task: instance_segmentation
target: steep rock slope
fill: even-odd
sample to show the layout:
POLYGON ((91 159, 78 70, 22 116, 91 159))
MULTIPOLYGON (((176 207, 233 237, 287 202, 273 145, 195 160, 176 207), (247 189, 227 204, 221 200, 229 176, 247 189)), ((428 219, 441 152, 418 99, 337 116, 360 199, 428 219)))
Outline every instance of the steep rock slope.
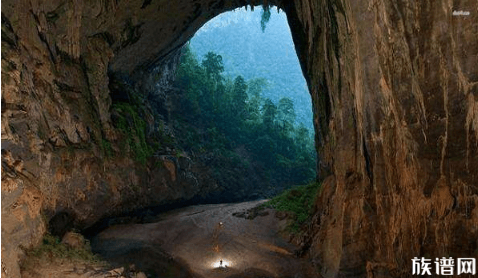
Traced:
POLYGON ((476 65, 478 54, 477 3, 472 1, 447 1, 439 4, 427 1, 378 1, 367 4, 352 1, 335 4, 331 7, 318 9, 318 13, 307 15, 307 7, 297 11, 311 25, 304 36, 309 43, 299 52, 302 62, 307 57, 315 57, 305 62, 315 106, 318 154, 322 157, 321 174, 325 179, 313 225, 310 229, 310 254, 325 266, 322 271, 325 277, 341 276, 398 277, 411 276, 412 264, 411 259, 415 257, 478 257, 478 242, 477 171, 478 167, 477 128, 478 72, 476 65), (453 11, 470 11, 470 16, 453 16, 453 11))
MULTIPOLYGON (((320 264, 324 277, 357 276, 382 277, 411 275, 411 258, 418 256, 433 258, 440 256, 467 257, 478 256, 478 69, 478 3, 474 1, 335 1, 296 0, 292 1, 266 1, 280 7, 286 12, 300 61, 312 96, 317 147, 321 163, 318 167, 320 178, 325 178, 313 222, 304 241, 304 248, 320 264), (469 15, 453 16, 455 10, 469 11, 469 15)), ((118 131, 111 123, 111 95, 108 72, 129 81, 138 90, 149 96, 168 84, 177 61, 177 50, 209 19, 221 12, 260 1, 158 1, 79 1, 75 0, 29 1, 4 0, 2 7, 2 277, 19 277, 18 261, 22 246, 36 245, 45 229, 42 210, 50 217, 56 211, 68 209, 76 216, 77 226, 87 226, 103 216, 120 210, 145 206, 168 199, 176 200, 202 192, 188 178, 177 174, 179 166, 171 157, 157 157, 165 167, 150 167, 134 161, 126 152, 123 157, 107 160, 104 141, 115 143, 122 139, 118 131), (153 82, 144 73, 154 69, 159 70, 159 83, 153 82)), ((154 117, 145 119, 154 131, 154 117)))

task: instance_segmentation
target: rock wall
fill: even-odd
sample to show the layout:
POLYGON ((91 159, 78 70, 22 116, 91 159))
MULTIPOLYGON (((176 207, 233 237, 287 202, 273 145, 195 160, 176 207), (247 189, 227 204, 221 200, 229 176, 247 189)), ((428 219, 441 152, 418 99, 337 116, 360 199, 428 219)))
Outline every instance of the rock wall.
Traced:
MULTIPOLYGON (((313 223, 303 241, 304 247, 321 268, 325 277, 367 276, 371 277, 408 276, 411 270, 411 258, 444 256, 463 257, 478 256, 478 77, 478 5, 476 1, 371 1, 298 0, 294 1, 266 1, 277 5, 287 13, 297 51, 313 100, 317 148, 320 159, 319 176, 325 179, 318 201, 313 223), (470 11, 469 16, 452 16, 455 10, 470 11)), ((57 211, 68 208, 75 215, 77 225, 86 226, 111 213, 191 196, 205 190, 178 173, 177 165, 168 156, 156 157, 165 167, 154 167, 155 160, 142 165, 128 156, 108 158, 106 142, 113 142, 112 149, 122 139, 111 123, 111 95, 109 77, 113 74, 125 77, 146 94, 157 93, 144 78, 144 72, 159 68, 163 87, 167 85, 173 71, 178 49, 209 19, 221 12, 260 1, 206 1, 115 0, 85 1, 74 0, 22 1, 4 0, 2 8, 2 277, 19 277, 18 261, 22 253, 20 246, 27 247, 37 244, 45 228, 45 221, 57 211)))
POLYGON ((71 218, 64 221, 80 229, 87 227, 104 217, 146 207, 184 201, 218 191, 218 186, 208 181, 200 165, 192 163, 190 159, 171 150, 157 153, 145 163, 137 162, 131 149, 121 147, 127 139, 113 124, 112 98, 122 97, 121 87, 125 84, 132 90, 140 93, 146 112, 142 117, 146 124, 146 135, 154 137, 159 120, 150 108, 160 101, 174 74, 180 48, 202 24, 220 12, 244 5, 241 1, 227 3, 178 1, 119 1, 115 0, 97 1, 56 0, 50 1, 3 1, 2 6, 2 253, 2 277, 20 277, 19 262, 24 254, 23 249, 37 245, 47 229, 46 225, 58 212, 71 218))
POLYGON ((314 6, 313 1, 302 1, 296 10, 299 15, 298 31, 292 30, 298 37, 299 54, 308 77, 314 105, 318 152, 322 159, 319 171, 325 179, 312 225, 303 245, 310 246, 309 253, 322 267, 324 277, 411 277, 412 266, 411 259, 415 257, 478 257, 478 145, 477 129, 478 71, 476 67, 478 56, 478 5, 476 1, 371 1, 367 3, 355 1, 324 1, 323 5, 314 6), (454 16, 453 11, 469 11, 469 16, 454 16))

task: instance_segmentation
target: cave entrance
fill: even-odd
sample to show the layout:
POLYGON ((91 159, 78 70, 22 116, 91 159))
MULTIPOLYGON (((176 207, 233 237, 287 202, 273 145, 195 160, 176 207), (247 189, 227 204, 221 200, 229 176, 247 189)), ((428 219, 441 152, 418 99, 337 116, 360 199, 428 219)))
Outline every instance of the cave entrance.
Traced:
POLYGON ((169 121, 176 133, 180 147, 186 153, 199 161, 207 175, 221 190, 209 198, 208 202, 237 201, 271 197, 294 185, 305 184, 316 178, 316 158, 311 97, 298 59, 285 13, 274 7, 264 10, 261 6, 251 10, 243 7, 219 15, 207 22, 184 47, 170 99, 172 109, 168 115, 169 121))
MULTIPOLYGON (((162 70, 150 72, 157 88, 147 96, 157 123, 159 147, 155 155, 165 158, 158 166, 174 171, 173 161, 177 162, 174 176, 176 181, 184 178, 185 183, 197 181, 197 186, 182 187, 189 189, 200 188, 200 192, 179 206, 203 203, 227 203, 269 198, 294 185, 303 185, 316 179, 316 159, 311 98, 298 60, 285 14, 272 7, 268 12, 258 8, 251 12, 241 8, 234 11, 221 14, 202 27, 182 49, 174 81, 170 84, 161 83, 162 70)), ((284 242, 275 246, 261 242, 282 242, 282 238, 276 237, 279 233, 270 229, 278 221, 275 216, 259 218, 246 224, 242 220, 270 214, 258 207, 262 200, 237 204, 196 206, 181 209, 177 218, 163 221, 165 215, 156 216, 164 207, 147 208, 136 213, 145 222, 163 220, 155 224, 155 236, 165 242, 174 242, 167 251, 184 260, 191 269, 207 276, 211 273, 254 269, 262 277, 272 277, 287 272, 297 274, 300 269, 294 269, 289 251, 278 246, 286 246, 284 242), (275 272, 275 265, 281 270, 270 274, 260 266, 265 259, 273 262, 266 270, 275 272), (264 228, 272 238, 253 239, 250 235, 261 234, 264 228), (247 234, 247 245, 243 244, 243 234, 247 234)), ((297 221, 290 227, 297 230, 307 217, 317 191, 316 183, 290 191, 285 202, 293 215, 297 215, 297 221)), ((112 96, 113 104, 124 112, 133 111, 127 103, 136 102, 128 88, 121 93, 120 87, 129 87, 124 84, 118 87, 110 86, 117 96, 112 96)), ((101 254, 119 254, 118 250, 107 250, 111 246, 120 245, 100 239, 92 247, 101 254)), ((163 260, 150 254, 136 261, 137 265, 150 263, 150 258, 154 258, 151 269, 158 268, 157 262, 163 260)), ((137 117, 130 117, 129 122, 138 123, 141 117, 139 112, 137 117)), ((181 188, 181 181, 167 187, 181 188)), ((160 178, 169 176, 167 171, 160 178)), ((125 257, 131 257, 125 249, 125 257)), ((253 273, 243 277, 257 276, 253 273)), ((122 121, 116 121, 119 128, 122 121)))

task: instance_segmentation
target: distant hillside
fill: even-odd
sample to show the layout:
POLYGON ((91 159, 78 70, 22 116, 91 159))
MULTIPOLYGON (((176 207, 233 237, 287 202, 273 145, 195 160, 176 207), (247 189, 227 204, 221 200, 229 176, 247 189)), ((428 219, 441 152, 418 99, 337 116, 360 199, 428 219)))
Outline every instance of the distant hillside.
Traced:
POLYGON ((192 49, 198 56, 200 61, 208 51, 212 51, 222 56, 226 75, 233 77, 241 74, 247 80, 260 77, 266 78, 270 83, 268 88, 264 91, 263 96, 272 99, 276 104, 281 97, 288 97, 293 100, 298 122, 302 122, 313 131, 311 99, 298 61, 285 13, 274 10, 263 34, 260 26, 261 14, 262 9, 258 7, 252 12, 243 8, 217 16, 202 27, 191 40, 190 44, 192 49))

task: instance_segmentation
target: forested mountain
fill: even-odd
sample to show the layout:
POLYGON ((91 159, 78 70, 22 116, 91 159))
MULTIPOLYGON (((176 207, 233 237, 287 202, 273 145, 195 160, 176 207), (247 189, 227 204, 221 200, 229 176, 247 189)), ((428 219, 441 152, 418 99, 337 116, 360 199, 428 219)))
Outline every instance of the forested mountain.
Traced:
POLYGON ((231 197, 250 187, 261 188, 257 197, 269 197, 293 185, 304 184, 315 178, 316 157, 312 132, 302 123, 295 124, 296 114, 293 101, 287 97, 282 97, 276 104, 270 99, 264 96, 262 91, 268 80, 262 78, 246 79, 240 75, 231 78, 223 75, 224 68, 221 55, 209 51, 200 62, 190 48, 186 46, 178 69, 172 96, 176 96, 172 102, 174 106, 171 112, 178 147, 204 163, 213 173, 213 179, 221 186, 230 190, 231 197))
POLYGON ((263 33, 261 29, 261 18, 262 8, 257 7, 254 11, 247 11, 243 8, 217 16, 202 27, 190 41, 190 45, 199 60, 210 51, 221 55, 224 66, 224 75, 233 78, 239 74, 246 80, 265 77, 267 84, 263 89, 263 96, 270 99, 277 106, 281 97, 289 97, 293 102, 298 122, 302 122, 308 129, 313 130, 311 100, 298 60, 285 14, 272 8, 270 18, 263 33))
MULTIPOLYGON (((273 12, 262 33, 260 10, 253 13, 229 13, 227 20, 213 20, 193 38, 191 43, 183 47, 180 64, 176 70, 174 83, 167 87, 167 92, 156 91, 145 95, 121 75, 111 75, 109 88, 112 92, 112 125, 121 132, 119 143, 102 140, 103 148, 108 158, 127 151, 137 163, 154 169, 171 170, 171 165, 165 167, 163 161, 170 161, 177 167, 180 185, 192 185, 201 190, 190 202, 201 203, 232 202, 271 197, 294 185, 305 184, 316 177, 316 154, 314 146, 310 98, 295 54, 286 22, 278 20, 281 15, 273 12), (238 28, 236 33, 249 31, 265 43, 263 51, 246 38, 232 34, 222 34, 217 24, 230 28, 238 28), (193 50, 194 40, 203 35, 211 35, 210 48, 198 53, 193 50), (224 52, 214 51, 218 46, 223 46, 224 52), (239 44, 248 44, 249 51, 239 44), (277 28, 276 24, 283 24, 282 28, 277 28), (150 121, 153 116, 158 122, 150 121), (272 35, 276 41, 267 38, 272 35), (283 43, 288 40, 289 47, 283 43)), ((160 76, 151 80, 159 80, 160 76)))

